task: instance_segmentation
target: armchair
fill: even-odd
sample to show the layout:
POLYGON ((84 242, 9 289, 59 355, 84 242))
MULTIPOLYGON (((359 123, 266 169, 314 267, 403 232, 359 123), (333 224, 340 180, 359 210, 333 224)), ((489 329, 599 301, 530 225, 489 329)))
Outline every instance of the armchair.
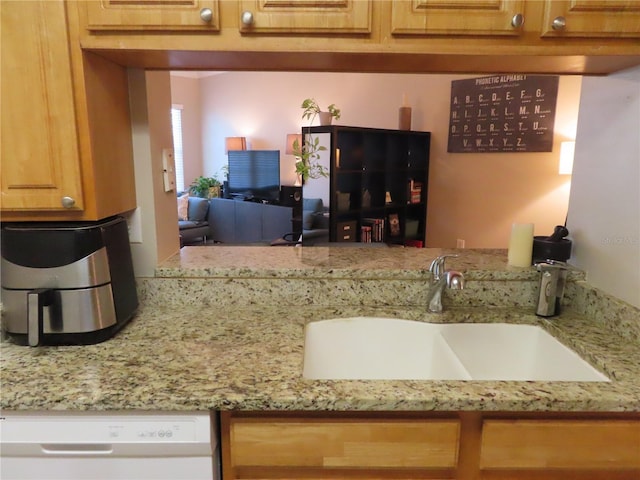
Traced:
POLYGON ((209 209, 209 199, 198 197, 193 197, 184 195, 178 198, 178 222, 181 244, 190 243, 201 238, 203 242, 206 242, 207 238, 211 236, 211 231, 207 216, 209 209), (184 208, 185 198, 186 196, 186 208, 184 208))

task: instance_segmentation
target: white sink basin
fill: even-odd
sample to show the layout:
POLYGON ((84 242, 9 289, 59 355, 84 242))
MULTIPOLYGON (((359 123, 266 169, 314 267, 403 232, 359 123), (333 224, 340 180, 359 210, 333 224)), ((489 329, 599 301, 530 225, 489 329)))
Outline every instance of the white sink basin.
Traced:
POLYGON ((318 379, 470 379, 469 375, 438 332, 440 325, 405 320, 365 317, 340 319, 312 322, 306 325, 303 377, 318 379))
POLYGON ((312 379, 469 380, 610 381, 606 377, 540 327, 528 325, 500 324, 437 324, 386 318, 356 317, 310 322, 305 329, 305 340, 303 378, 312 379))

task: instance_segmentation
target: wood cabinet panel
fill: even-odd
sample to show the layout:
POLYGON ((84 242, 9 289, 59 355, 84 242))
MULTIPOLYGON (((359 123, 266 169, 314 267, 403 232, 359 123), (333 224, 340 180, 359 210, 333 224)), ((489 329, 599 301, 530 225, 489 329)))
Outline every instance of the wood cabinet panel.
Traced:
POLYGON ((640 469, 640 421, 626 420, 486 420, 483 425, 480 461, 480 467, 484 469, 524 468, 531 469, 567 468, 582 469, 604 469, 608 468, 627 469, 640 469))
POLYGON ((402 420, 336 421, 317 419, 265 419, 259 421, 232 419, 230 434, 232 467, 303 467, 400 468, 453 468, 457 462, 457 447, 460 427, 457 420, 406 421, 402 420))
POLYGON ((215 31, 220 29, 220 20, 218 0, 93 0, 86 3, 88 25, 88 29, 96 31, 105 30, 159 30, 168 31, 172 30, 187 31, 215 31))
POLYGON ((513 480, 624 480, 640 478, 640 418, 637 413, 622 414, 501 412, 222 412, 222 465, 225 479, 376 478, 439 478, 513 480))
POLYGON ((317 0, 313 1, 279 0, 239 0, 239 7, 241 15, 240 29, 242 33, 297 32, 337 34, 354 33, 362 34, 371 32, 371 0, 317 0))
POLYGON ((2 191, 2 208, 24 210, 63 210, 62 197, 69 197, 75 200, 74 210, 83 209, 83 193, 80 178, 80 163, 77 139, 68 33, 66 28, 64 4, 60 1, 34 2, 4 1, 1 7, 2 28, 1 49, 1 75, 2 119, 1 125, 2 191))
POLYGON ((612 38, 625 37, 640 38, 640 2, 633 0, 546 0, 545 3, 542 36, 549 37, 605 37, 612 38), (553 21, 558 18, 564 18, 566 26, 560 29, 553 29, 553 21))
POLYGON ((134 209, 136 205, 126 69, 95 54, 81 50, 77 31, 66 26, 77 10, 62 0, 2 1, 0 9, 2 20, 2 122, 2 216, 4 221, 49 220, 97 220, 134 209), (73 200, 63 205, 64 196, 73 200))
POLYGON ((467 0, 463 1, 441 0, 417 0, 413 1, 394 1, 392 8, 392 34, 432 35, 519 35, 521 31, 521 24, 516 16, 524 14, 524 0, 467 0))

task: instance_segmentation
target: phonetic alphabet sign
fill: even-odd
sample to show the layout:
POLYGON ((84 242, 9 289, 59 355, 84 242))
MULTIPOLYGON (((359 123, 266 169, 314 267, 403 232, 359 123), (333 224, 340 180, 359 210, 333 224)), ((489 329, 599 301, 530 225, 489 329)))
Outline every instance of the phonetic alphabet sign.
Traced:
POLYGON ((448 152, 455 153, 522 152, 551 152, 553 145, 553 133, 559 77, 555 76, 515 74, 502 74, 478 78, 452 81, 448 147, 448 152))

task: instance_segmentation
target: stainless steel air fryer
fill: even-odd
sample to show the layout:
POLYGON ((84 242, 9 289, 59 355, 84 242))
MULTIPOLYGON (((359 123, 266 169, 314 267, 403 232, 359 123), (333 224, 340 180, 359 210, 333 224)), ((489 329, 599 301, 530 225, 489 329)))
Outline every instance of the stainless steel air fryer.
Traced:
POLYGON ((109 339, 131 319, 137 309, 138 303, 127 225, 124 218, 118 216, 97 222, 75 222, 59 223, 35 222, 3 224, 1 234, 2 271, 1 276, 3 309, 2 328, 18 343, 28 345, 94 344, 109 339))

